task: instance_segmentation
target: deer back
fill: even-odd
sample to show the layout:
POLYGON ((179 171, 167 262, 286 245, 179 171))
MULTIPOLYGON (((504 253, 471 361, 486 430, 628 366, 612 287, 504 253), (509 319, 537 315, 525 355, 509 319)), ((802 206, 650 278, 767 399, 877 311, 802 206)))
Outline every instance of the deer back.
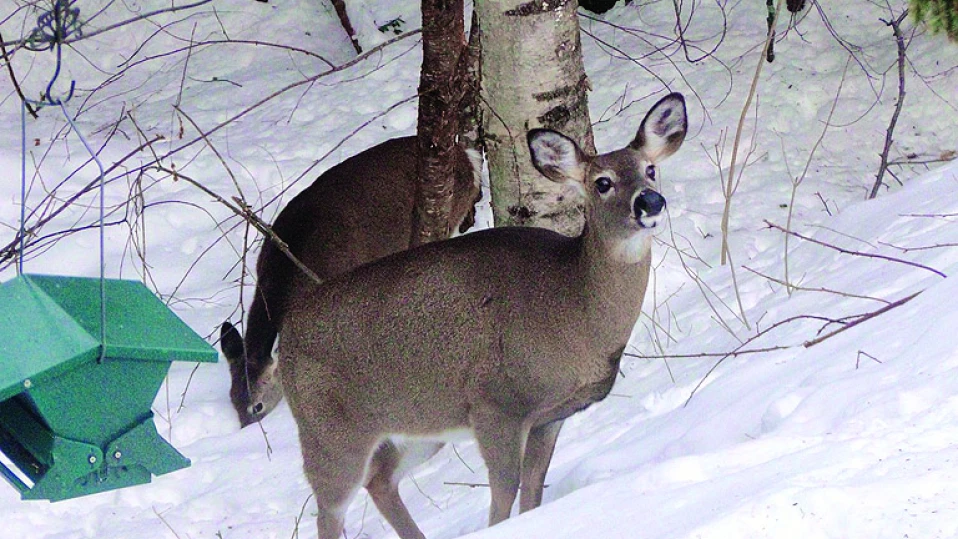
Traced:
MULTIPOLYGON (((272 226, 273 232, 286 243, 290 251, 321 279, 328 279, 368 262, 408 248, 412 234, 412 215, 418 181, 416 137, 404 137, 386 141, 344 161, 325 172, 311 185, 291 200, 278 216, 272 226)), ((297 268, 275 243, 266 239, 257 260, 257 285, 246 326, 246 335, 242 339, 231 325, 223 324, 221 346, 231 366, 231 399, 243 427, 267 414, 283 398, 278 376, 272 376, 272 352, 277 334, 284 320, 287 298, 311 283, 309 277, 297 268), (257 414, 249 413, 249 385, 265 377, 264 403, 257 414)), ((474 205, 479 199, 479 177, 481 162, 477 155, 458 146, 455 154, 453 207, 449 219, 450 231, 458 228, 463 231, 474 223, 474 205)))

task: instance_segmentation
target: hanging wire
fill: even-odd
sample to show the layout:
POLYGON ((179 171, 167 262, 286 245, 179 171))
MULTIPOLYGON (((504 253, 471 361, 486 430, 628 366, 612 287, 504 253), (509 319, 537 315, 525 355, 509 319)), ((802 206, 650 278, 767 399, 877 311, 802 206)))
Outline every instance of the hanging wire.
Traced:
MULTIPOLYGON (((54 98, 52 94, 54 86, 60 74, 62 65, 62 46, 67 37, 83 35, 79 15, 79 9, 73 7, 73 0, 55 0, 51 10, 40 15, 37 26, 26 40, 24 47, 29 50, 37 52, 51 50, 56 51, 56 63, 54 73, 40 102, 30 102, 38 106, 58 106, 72 130, 80 140, 98 167, 99 223, 99 284, 100 306, 100 342, 98 362, 103 362, 106 352, 106 327, 107 323, 105 273, 105 235, 104 231, 105 215, 105 169, 97 154, 70 117, 65 105, 74 95, 76 80, 71 81, 69 92, 65 98, 54 98)), ((21 116, 22 157, 21 168, 21 198, 20 249, 18 263, 18 272, 22 274, 25 248, 26 206, 26 103, 24 101, 21 116)))
MULTIPOLYGON (((82 27, 79 16, 79 8, 73 8, 73 0, 55 0, 51 10, 42 14, 38 18, 37 25, 25 41, 24 48, 36 52, 54 49, 56 53, 56 65, 54 73, 46 89, 42 102, 37 105, 56 105, 62 100, 52 98, 53 87, 60 74, 62 61, 62 45, 68 37, 82 35, 82 27)), ((71 81, 69 93, 63 101, 68 101, 72 98, 75 88, 75 81, 71 81)))
POLYGON ((60 101, 59 106, 64 116, 72 129, 93 159, 98 168, 99 174, 98 196, 99 200, 99 247, 100 293, 100 315, 101 319, 100 330, 101 335, 100 362, 105 356, 106 330, 106 313, 105 268, 105 239, 104 228, 105 206, 105 189, 104 185, 105 169, 98 156, 89 143, 74 123, 66 109, 64 103, 60 101))
POLYGON ((25 250, 26 197, 26 111, 27 105, 24 101, 21 108, 21 192, 19 244, 19 249, 17 271, 18 275, 23 274, 23 261, 25 250))

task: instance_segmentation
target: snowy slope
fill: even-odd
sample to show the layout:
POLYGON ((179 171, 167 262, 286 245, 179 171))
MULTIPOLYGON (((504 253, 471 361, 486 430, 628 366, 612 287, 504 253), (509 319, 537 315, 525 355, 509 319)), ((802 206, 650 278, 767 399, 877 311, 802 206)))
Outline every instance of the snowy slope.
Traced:
MULTIPOLYGON (((400 486, 411 512, 429 538, 474 537, 958 537, 958 311, 956 278, 886 259, 851 255, 791 237, 786 260, 793 293, 774 281, 786 278, 785 236, 763 222, 784 225, 790 210, 798 233, 848 250, 907 260, 950 275, 958 272, 958 164, 892 167, 905 184, 870 202, 861 202, 874 177, 897 86, 894 42, 878 18, 889 14, 866 1, 809 9, 777 45, 778 59, 764 68, 759 89, 759 121, 749 114, 740 161, 749 160, 733 204, 731 242, 739 299, 729 269, 718 264, 722 194, 714 153, 724 131, 729 141, 720 162, 726 174, 731 142, 765 31, 764 8, 740 2, 728 7, 728 32, 715 57, 690 65, 673 46, 668 57, 651 49, 669 44, 668 37, 630 34, 609 24, 671 32, 672 4, 635 2, 582 25, 594 36, 583 36, 597 145, 603 152, 628 142, 646 110, 668 86, 688 96, 692 130, 683 150, 661 168, 672 221, 656 248, 656 274, 630 352, 630 356, 609 399, 566 421, 547 481, 544 507, 487 530, 488 490, 482 461, 471 442, 446 448, 400 486), (840 327, 827 321, 876 311, 920 291, 912 300, 812 346, 802 344, 840 327), (841 99, 792 205, 792 178, 800 175, 823 129, 844 72, 841 99), (845 40, 863 48, 856 62, 834 44, 822 12, 845 40), (643 59, 642 67, 621 57, 621 49, 643 59), (737 348, 748 353, 718 359, 737 348)), ((223 158, 216 157, 189 121, 208 131, 279 90, 329 68, 324 60, 293 50, 249 44, 210 44, 159 57, 193 39, 266 41, 308 50, 337 65, 351 60, 351 50, 327 3, 226 1, 163 17, 165 33, 150 23, 137 23, 84 41, 65 53, 65 79, 76 79, 81 93, 68 107, 109 166, 148 138, 163 136, 153 147, 167 164, 228 198, 240 192, 269 219, 319 172, 379 141, 415 130, 415 103, 386 109, 416 93, 419 56, 413 36, 348 69, 290 89, 225 126, 208 139, 223 158), (91 94, 125 60, 131 69, 91 94), (111 126, 127 112, 112 138, 111 126)), ((13 489, 0 484, 0 538, 282 538, 315 534, 309 488, 302 475, 295 426, 284 403, 258 427, 239 430, 228 398, 229 376, 223 362, 215 365, 176 365, 154 404, 158 428, 194 465, 145 485, 58 503, 21 502, 13 489)), ((109 176, 108 203, 116 206, 141 187, 147 210, 107 230, 107 275, 144 279, 198 332, 213 339, 222 319, 240 319, 238 256, 245 244, 242 221, 187 182, 151 171, 122 177, 153 157, 144 151, 109 176)), ((958 110, 955 105, 958 47, 921 34, 910 45, 909 86, 892 156, 926 161, 958 149, 958 110)), ((46 109, 27 126, 31 210, 64 178, 56 196, 63 198, 96 177, 83 149, 56 109, 46 109)), ((0 162, 0 246, 11 240, 19 220, 20 108, 6 84, 0 96, 0 162)), ((82 231, 28 257, 27 271, 96 275, 96 233, 82 231)), ((347 536, 377 538, 395 536, 362 492, 348 511, 347 536)), ((43 89, 54 65, 49 54, 17 53, 13 64, 28 95, 43 89)), ((686 36, 708 50, 721 34, 722 12, 703 2, 686 36)), ((125 3, 79 2, 83 14, 106 5, 97 27, 168 3, 143 0, 125 3)), ((95 198, 88 196, 49 226, 63 228, 91 223, 95 198)), ((389 2, 380 24, 401 16, 409 29, 418 26, 415 2, 389 2)), ((6 40, 34 21, 3 5, 0 26, 6 40)))

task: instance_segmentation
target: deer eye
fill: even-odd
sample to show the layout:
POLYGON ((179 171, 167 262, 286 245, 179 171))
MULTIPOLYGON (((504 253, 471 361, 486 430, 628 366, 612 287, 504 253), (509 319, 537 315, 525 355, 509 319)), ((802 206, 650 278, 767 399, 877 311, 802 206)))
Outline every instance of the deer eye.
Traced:
POLYGON ((609 177, 603 176, 595 179, 595 184, 596 188, 600 194, 604 194, 611 190, 613 186, 612 180, 609 177))
POLYGON ((656 169, 655 165, 647 165, 645 172, 646 178, 652 181, 656 181, 656 169))

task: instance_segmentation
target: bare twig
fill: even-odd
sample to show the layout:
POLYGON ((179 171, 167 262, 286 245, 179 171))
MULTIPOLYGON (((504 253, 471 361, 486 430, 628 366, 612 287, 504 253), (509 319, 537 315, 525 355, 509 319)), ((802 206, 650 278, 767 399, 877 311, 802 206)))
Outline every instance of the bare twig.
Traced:
POLYGON ((709 377, 724 361, 730 357, 734 357, 743 350, 747 350, 747 346, 774 330, 780 327, 795 321, 810 318, 808 315, 800 315, 782 320, 760 331, 740 344, 740 345, 724 355, 710 368, 692 390, 685 404, 687 405, 709 377))
POLYGON ((415 486, 417 490, 433 507, 437 509, 441 509, 440 503, 435 502, 437 501, 425 491, 413 475, 409 475, 408 477, 411 483, 415 486))
POLYGON ((185 181, 195 186, 221 204, 225 206, 238 216, 246 220, 271 241, 282 252, 305 274, 318 285, 323 281, 290 251, 288 245, 272 231, 271 227, 259 218, 245 202, 234 196, 235 205, 231 203, 215 192, 211 190, 198 181, 190 177, 164 166, 155 166, 156 169, 169 174, 177 179, 185 181))
POLYGON ((653 355, 624 352, 623 356, 641 359, 694 359, 735 357, 745 355, 766 353, 794 348, 799 345, 779 345, 767 347, 750 349, 743 349, 737 348, 733 351, 721 352, 707 352, 688 354, 657 354, 653 355))
POLYGON ((465 460, 458 451, 458 450, 455 444, 450 444, 453 451, 457 458, 464 467, 469 470, 470 473, 475 473, 475 471, 465 460))
POLYGON ((163 516, 154 506, 152 511, 177 539, 180 539, 180 535, 176 531, 163 516))
POLYGON ((299 526, 305 513, 307 506, 309 502, 313 497, 313 493, 310 493, 302 504, 300 512, 295 519, 294 524, 294 530, 291 539, 295 539, 299 537, 299 526))
MULTIPOLYGON (((751 106, 765 61, 766 56, 774 36, 774 32, 769 32, 766 38, 764 47, 752 80, 747 98, 740 115, 734 139, 725 194, 725 205, 721 225, 722 234, 721 257, 721 264, 726 265, 729 250, 728 239, 728 231, 733 190, 732 190, 737 155, 746 116, 751 106)), ((775 12, 775 16, 771 24, 772 29, 776 24, 778 15, 781 11, 784 0, 778 0, 775 12)))
POLYGON ((676 239, 676 234, 670 222, 668 229, 672 240, 671 247, 674 248, 683 269, 696 285, 699 289, 708 306, 713 312, 716 322, 721 326, 734 338, 739 340, 739 338, 729 324, 719 312, 717 307, 713 302, 710 295, 718 299, 720 303, 731 315, 737 319, 739 315, 713 290, 707 284, 690 266, 686 261, 686 254, 678 246, 676 239))
POLYGON ((177 104, 172 107, 190 123, 190 124, 203 138, 207 145, 217 158, 231 179, 241 199, 245 202, 245 197, 237 179, 231 168, 223 156, 208 137, 203 132, 192 118, 177 104))
MULTIPOLYGON (((677 358, 691 358, 714 357, 719 356, 719 360, 708 370, 690 394, 685 404, 687 405, 712 373, 728 358, 749 353, 759 353, 782 350, 796 347, 796 345, 785 345, 756 349, 748 349, 747 346, 775 329, 796 321, 809 319, 826 321, 830 324, 835 322, 843 324, 841 328, 804 342, 801 346, 809 348, 854 327, 879 316, 910 301, 919 295, 923 291, 920 291, 890 303, 877 310, 840 320, 833 320, 822 317, 807 315, 800 315, 784 319, 757 333, 729 352, 721 354, 694 354, 669 356, 677 358)), ((649 357, 647 356, 633 356, 637 357, 649 357)))
POLYGON ((14 72, 12 62, 8 55, 6 45, 3 41, 2 33, 0 36, 0 51, 2 51, 2 57, 7 66, 11 81, 17 94, 26 108, 28 112, 34 119, 38 119, 38 114, 24 95, 14 72))
POLYGON ((799 286, 784 280, 773 277, 762 273, 747 266, 743 266, 743 269, 768 280, 787 287, 792 290, 814 292, 828 293, 844 297, 874 301, 880 302, 886 304, 892 303, 880 298, 855 294, 826 288, 812 288, 799 286))
POLYGON ((183 47, 162 52, 133 61, 135 55, 117 66, 120 67, 134 67, 143 63, 184 52, 191 48, 207 47, 213 45, 249 45, 259 47, 272 48, 302 54, 306 56, 320 60, 333 70, 337 66, 324 57, 311 51, 293 46, 256 40, 232 39, 227 39, 211 39, 199 41, 183 47))
POLYGON ((856 359, 855 369, 857 370, 860 364, 860 360, 862 356, 868 358, 877 363, 882 364, 883 362, 875 357, 861 350, 859 350, 857 354, 856 359))
MULTIPOLYGON (((100 179, 94 179, 39 219, 28 229, 23 232, 27 237, 37 236, 37 232, 47 223, 59 215, 78 200, 98 186, 100 179)), ((16 256, 19 251, 19 244, 21 235, 19 231, 12 240, 0 250, 0 267, 16 256)), ((122 166, 125 161, 157 141, 162 140, 163 136, 158 136, 138 146, 129 152, 118 161, 106 169, 105 173, 109 174, 122 166)), ((32 246, 34 240, 27 242, 26 247, 32 246)), ((111 183, 115 179, 109 179, 105 183, 111 183)), ((82 164, 81 168, 90 162, 88 161, 82 164)))
POLYGON ((916 251, 930 250, 944 248, 958 247, 958 243, 955 242, 941 243, 931 245, 912 247, 904 247, 881 241, 878 244, 899 250, 905 253, 916 251))
MULTIPOLYGON (((161 14, 170 13, 195 8, 212 2, 214 0, 199 0, 193 3, 167 7, 143 13, 137 16, 102 28, 97 30, 89 31, 85 28, 83 33, 63 40, 62 44, 66 45, 102 34, 122 27, 127 25, 146 20, 161 14)), ((22 39, 11 42, 4 42, 3 46, 14 46, 18 48, 22 46, 27 40, 22 39)))
POLYGON ((868 196, 869 199, 875 198, 883 182, 884 175, 888 166, 888 156, 892 144, 894 131, 905 99, 905 76, 904 67, 906 59, 906 47, 900 24, 909 15, 906 8, 898 17, 889 21, 883 21, 892 28, 896 41, 898 53, 898 58, 897 62, 899 79, 898 94, 894 111, 886 131, 886 135, 879 169, 876 179, 868 196))
MULTIPOLYGON (((826 133, 831 125, 832 119, 844 85, 848 68, 852 60, 849 56, 843 69, 836 94, 828 114, 821 132, 818 138, 810 151, 803 170, 800 176, 792 180, 792 188, 785 228, 792 231, 792 220, 794 212, 795 201, 798 189, 806 178, 814 156, 824 139, 826 133)), ((790 294, 793 288, 789 274, 789 241, 790 235, 786 234, 784 242, 784 270, 786 291, 790 294)))
POLYGON ((802 345, 806 348, 809 348, 862 323, 866 321, 881 315, 888 311, 905 304, 919 295, 921 290, 889 304, 882 308, 867 314, 863 315, 856 320, 838 329, 814 339, 807 341, 802 345))
POLYGON ((940 271, 924 265, 909 261, 893 257, 882 255, 849 250, 808 237, 786 229, 765 219, 765 224, 770 227, 804 240, 832 249, 844 254, 884 260, 899 263, 918 268, 934 273, 943 278, 948 276, 940 271))

